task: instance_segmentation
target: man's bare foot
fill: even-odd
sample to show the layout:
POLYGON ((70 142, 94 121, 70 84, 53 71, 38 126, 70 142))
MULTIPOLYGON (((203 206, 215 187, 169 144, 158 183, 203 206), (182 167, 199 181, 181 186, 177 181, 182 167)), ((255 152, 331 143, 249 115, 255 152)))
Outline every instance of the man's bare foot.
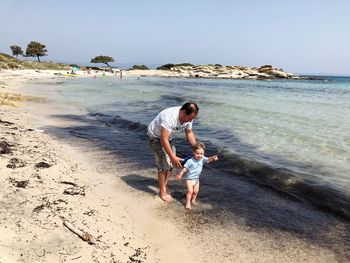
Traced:
POLYGON ((173 199, 171 195, 166 193, 167 194, 159 194, 160 197, 163 201, 168 203, 172 201, 173 199))

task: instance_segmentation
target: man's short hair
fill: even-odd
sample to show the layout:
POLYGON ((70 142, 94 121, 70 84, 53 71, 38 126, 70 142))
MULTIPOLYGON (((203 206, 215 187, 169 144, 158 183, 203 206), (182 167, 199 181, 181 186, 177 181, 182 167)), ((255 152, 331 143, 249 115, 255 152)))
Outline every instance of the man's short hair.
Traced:
POLYGON ((194 113, 198 114, 199 110, 199 108, 197 104, 193 102, 185 102, 187 103, 183 104, 180 110, 183 111, 185 111, 186 115, 192 115, 190 114, 194 113))

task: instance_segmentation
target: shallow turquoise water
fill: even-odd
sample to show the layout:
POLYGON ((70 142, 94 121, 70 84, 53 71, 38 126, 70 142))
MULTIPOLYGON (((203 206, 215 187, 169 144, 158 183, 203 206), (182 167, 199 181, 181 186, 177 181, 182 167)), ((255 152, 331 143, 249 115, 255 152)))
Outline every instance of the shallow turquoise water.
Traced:
MULTIPOLYGON (((333 209, 341 200, 350 214, 350 158, 350 78, 340 77, 326 77, 322 80, 281 80, 265 81, 243 80, 215 80, 168 78, 145 78, 127 77, 121 80, 117 78, 83 79, 66 80, 54 84, 48 95, 56 100, 86 109, 91 115, 112 127, 125 130, 118 136, 125 136, 121 140, 127 143, 132 141, 135 136, 144 136, 143 130, 159 111, 167 107, 179 105, 188 100, 192 100, 198 103, 200 108, 199 116, 194 125, 194 130, 198 138, 208 144, 208 151, 223 157, 216 167, 220 171, 227 172, 233 175, 245 175, 284 191, 310 198, 317 203, 327 202, 326 207, 333 209)), ((113 144, 113 138, 101 135, 105 131, 96 129, 93 132, 113 144)), ((189 147, 183 146, 180 150, 184 156, 191 152, 189 147)), ((93 136, 80 130, 80 136, 93 136)))
POLYGON ((178 105, 187 100, 193 100, 199 103, 200 113, 197 123, 201 126, 195 126, 198 136, 204 140, 209 140, 217 146, 244 157, 260 161, 275 167, 285 168, 301 175, 314 177, 318 180, 322 180, 347 191, 350 191, 350 134, 350 78, 329 77, 325 80, 313 81, 271 81, 229 80, 203 80, 156 78, 131 78, 120 80, 111 78, 99 79, 80 79, 65 83, 59 88, 60 92, 75 103, 87 108, 92 112, 98 112, 113 116, 117 115, 129 120, 146 124, 152 119, 159 110, 168 106, 178 105))

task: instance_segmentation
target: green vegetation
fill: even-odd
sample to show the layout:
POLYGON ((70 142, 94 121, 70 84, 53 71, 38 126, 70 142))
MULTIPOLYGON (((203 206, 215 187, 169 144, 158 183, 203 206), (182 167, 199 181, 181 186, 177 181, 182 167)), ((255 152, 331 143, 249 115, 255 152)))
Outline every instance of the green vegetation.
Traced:
POLYGON ((165 64, 158 67, 157 66, 157 70, 169 70, 174 67, 185 66, 193 66, 193 64, 189 63, 184 63, 176 64, 168 63, 170 64, 165 64))
POLYGON ((179 64, 175 64, 175 66, 191 66, 192 68, 193 64, 189 63, 181 63, 179 64))
POLYGON ((45 62, 27 61, 23 61, 19 60, 16 58, 7 54, 1 53, 0 54, 0 69, 42 69, 42 70, 46 69, 59 70, 66 70, 68 66, 69 65, 61 63, 45 62))
POLYGON ((101 63, 106 64, 111 70, 111 66, 107 63, 111 62, 114 62, 114 59, 112 57, 106 56, 96 56, 96 57, 91 59, 91 63, 101 63))
POLYGON ((23 51, 21 47, 16 45, 12 45, 11 47, 10 45, 10 48, 12 52, 13 56, 19 57, 17 56, 19 55, 23 55, 23 51))
POLYGON ((175 67, 175 64, 174 64, 168 63, 170 64, 165 64, 160 66, 155 69, 159 70, 169 70, 173 67, 175 67))
POLYGON ((147 66, 143 65, 133 65, 133 67, 128 70, 149 70, 149 68, 147 66))
POLYGON ((47 55, 47 51, 45 48, 46 46, 40 43, 35 41, 31 41, 28 45, 27 47, 25 56, 28 57, 37 57, 38 61, 39 62, 40 62, 40 58, 41 56, 45 56, 47 55))

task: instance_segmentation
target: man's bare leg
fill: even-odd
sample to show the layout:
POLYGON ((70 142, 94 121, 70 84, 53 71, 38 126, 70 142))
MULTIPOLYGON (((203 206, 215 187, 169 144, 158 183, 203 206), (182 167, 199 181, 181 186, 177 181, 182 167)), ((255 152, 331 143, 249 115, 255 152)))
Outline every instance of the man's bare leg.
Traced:
POLYGON ((165 187, 166 185, 166 193, 170 195, 170 192, 168 186, 168 181, 172 174, 172 171, 167 171, 166 178, 165 187))
MULTIPOLYGON (((158 175, 159 189, 159 195, 162 200, 166 202, 168 202, 172 201, 172 197, 167 192, 167 183, 169 175, 169 171, 158 171, 158 175)), ((170 173, 171 175, 171 172, 170 173)))

